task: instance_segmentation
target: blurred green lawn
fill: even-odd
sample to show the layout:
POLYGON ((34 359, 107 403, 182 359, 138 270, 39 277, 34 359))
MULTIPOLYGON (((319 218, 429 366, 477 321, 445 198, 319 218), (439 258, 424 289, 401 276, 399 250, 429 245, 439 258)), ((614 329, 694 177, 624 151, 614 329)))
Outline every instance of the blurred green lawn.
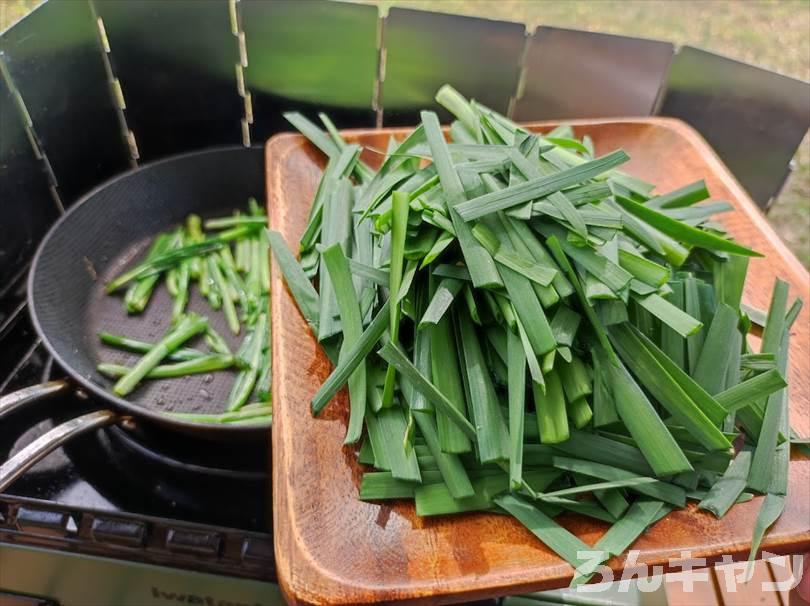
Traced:
MULTIPOLYGON (((735 0, 357 0, 386 7, 397 6, 471 15, 526 23, 531 28, 540 24, 668 40, 679 45, 693 45, 807 81, 810 74, 810 0, 783 0, 779 1, 735 0)), ((770 221, 806 267, 810 267, 810 136, 806 136, 795 159, 796 168, 768 215, 770 221)), ((40 0, 0 0, 0 31, 38 5, 40 0)))
POLYGON ((0 0, 0 30, 3 30, 38 5, 41 0, 0 0))

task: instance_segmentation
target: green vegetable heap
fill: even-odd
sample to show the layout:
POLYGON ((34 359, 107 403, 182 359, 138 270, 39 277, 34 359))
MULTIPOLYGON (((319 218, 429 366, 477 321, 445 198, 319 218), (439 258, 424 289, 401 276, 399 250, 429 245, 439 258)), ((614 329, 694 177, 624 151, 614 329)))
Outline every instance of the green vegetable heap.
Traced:
MULTIPOLYGON (((316 416, 346 384, 351 408, 345 443, 360 444, 359 460, 375 469, 362 476, 360 499, 413 499, 419 516, 493 509, 510 513, 575 568, 578 550, 600 549, 606 559, 627 549, 646 528, 691 499, 718 517, 757 492, 767 494, 754 534, 752 556, 785 503, 790 438, 786 377, 789 331, 802 303, 787 304, 787 284, 777 281, 759 354, 750 350, 745 337, 752 324, 740 303, 749 257, 759 254, 729 239, 711 215, 732 209, 725 201, 700 204, 709 194, 702 180, 663 195, 652 194, 655 186, 618 170, 628 157, 621 149, 596 158, 591 140, 562 125, 543 135, 531 133, 499 114, 443 86, 436 99, 455 116, 447 143, 434 112, 421 112, 421 124, 400 142, 392 138, 376 173, 360 160, 360 146, 345 143, 325 116, 326 133, 298 113, 286 118, 329 158, 300 243, 300 264, 286 247, 280 234, 270 232, 270 243, 292 295, 336 368, 311 401, 316 416), (614 524, 598 543, 591 548, 553 520, 567 510, 614 524), (732 446, 743 433, 737 454, 732 446)), ((594 561, 578 569, 575 583, 589 579, 594 561)))
POLYGON ((127 314, 138 314, 145 310, 155 288, 162 277, 172 299, 171 326, 158 343, 149 343, 102 331, 98 336, 104 345, 144 355, 132 366, 104 363, 97 365, 101 374, 117 380, 112 390, 116 395, 127 396, 145 379, 165 379, 229 369, 239 369, 223 413, 208 414, 169 412, 181 420, 206 423, 269 423, 272 415, 270 386, 271 380, 268 318, 269 262, 265 230, 266 216, 255 200, 250 199, 248 213, 202 221, 197 215, 190 215, 183 225, 171 232, 157 235, 144 259, 108 283, 106 289, 109 294, 127 286, 122 303, 127 314), (193 280, 213 311, 222 311, 232 334, 239 335, 244 324, 246 333, 237 352, 233 353, 224 338, 211 327, 207 318, 187 310, 193 280), (181 347, 202 334, 211 352, 181 347), (215 233, 207 236, 202 227, 215 233))

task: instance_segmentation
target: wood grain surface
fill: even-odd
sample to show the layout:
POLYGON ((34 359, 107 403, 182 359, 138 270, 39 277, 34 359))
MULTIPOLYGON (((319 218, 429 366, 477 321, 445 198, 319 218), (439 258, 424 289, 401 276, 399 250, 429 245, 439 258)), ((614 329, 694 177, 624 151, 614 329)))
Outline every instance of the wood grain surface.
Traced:
MULTIPOLYGON (((358 488, 363 468, 357 461, 355 449, 342 446, 348 414, 345 389, 316 420, 310 416, 310 399, 331 368, 297 309, 274 262, 272 270, 273 354, 273 511, 277 573, 284 595, 293 604, 358 604, 375 602, 446 603, 567 586, 574 570, 509 516, 477 513, 428 519, 418 518, 410 501, 371 503, 358 501, 358 488)), ((731 201, 736 211, 719 216, 735 239, 767 255, 751 261, 744 301, 760 308, 767 307, 776 276, 791 283, 791 297, 800 296, 810 303, 810 281, 808 274, 767 223, 752 201, 701 137, 683 122, 662 118, 572 122, 578 137, 589 133, 599 155, 623 147, 632 159, 622 170, 657 184, 662 193, 704 177, 713 198, 731 201)), ((721 521, 691 505, 659 522, 633 545, 641 552, 637 561, 665 566, 686 549, 711 564, 724 554, 747 558, 753 526, 762 498, 734 507, 721 521)), ((325 162, 321 153, 298 135, 284 134, 271 138, 266 147, 268 202, 271 227, 281 232, 294 251, 306 223, 308 209, 325 162)), ((793 451, 787 508, 762 545, 771 553, 810 551, 810 461, 793 451)), ((802 435, 810 434, 810 318, 807 304, 795 325, 791 346, 790 391, 791 424, 802 435)), ((606 532, 607 524, 567 513, 557 520, 591 546, 606 532)), ((382 151, 390 134, 402 137, 406 129, 377 131, 346 131, 346 139, 382 151)), ((362 158, 377 167, 381 156, 366 149, 362 158)), ((615 571, 623 570, 624 556, 608 562, 615 571)), ((552 124, 531 124, 533 130, 546 131, 552 124)))

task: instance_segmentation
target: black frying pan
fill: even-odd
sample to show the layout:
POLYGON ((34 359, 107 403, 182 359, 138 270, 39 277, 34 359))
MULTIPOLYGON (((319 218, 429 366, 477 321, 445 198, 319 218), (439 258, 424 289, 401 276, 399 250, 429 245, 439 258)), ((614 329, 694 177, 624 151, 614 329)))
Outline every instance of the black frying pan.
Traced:
MULTIPOLYGON (((245 425, 190 423, 164 413, 169 412, 221 412, 236 374, 220 372, 155 382, 144 381, 126 400, 111 393, 112 382, 98 373, 95 366, 101 361, 131 363, 135 357, 101 346, 96 333, 103 330, 155 342, 168 328, 171 315, 171 300, 163 285, 157 287, 144 314, 127 317, 120 296, 107 296, 103 289, 107 281, 142 258, 154 235, 177 226, 192 212, 205 217, 224 215, 245 206, 250 195, 263 200, 263 150, 256 148, 219 148, 172 157, 132 170, 96 188, 71 207, 48 232, 34 257, 28 281, 28 301, 32 322, 46 348, 70 378, 30 387, 0 399, 0 416, 25 404, 77 388, 93 395, 111 409, 92 413, 61 425, 14 458, 38 459, 71 436, 128 417, 209 440, 222 441, 267 438, 267 428, 245 425)), ((241 337, 232 337, 221 311, 212 311, 194 288, 188 309, 204 314, 235 351, 241 337)), ((4 473, 20 467, 11 460, 0 468, 0 491, 4 473)))

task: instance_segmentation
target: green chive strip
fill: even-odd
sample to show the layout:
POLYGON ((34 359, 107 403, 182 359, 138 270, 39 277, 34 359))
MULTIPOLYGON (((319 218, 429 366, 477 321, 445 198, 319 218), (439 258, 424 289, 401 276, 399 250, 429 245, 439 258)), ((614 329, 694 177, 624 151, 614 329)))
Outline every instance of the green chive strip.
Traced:
POLYGON ((125 396, 135 389, 140 381, 167 356, 192 337, 204 331, 208 325, 208 319, 194 314, 189 314, 170 330, 123 376, 118 381, 113 388, 114 393, 119 396, 125 396))

